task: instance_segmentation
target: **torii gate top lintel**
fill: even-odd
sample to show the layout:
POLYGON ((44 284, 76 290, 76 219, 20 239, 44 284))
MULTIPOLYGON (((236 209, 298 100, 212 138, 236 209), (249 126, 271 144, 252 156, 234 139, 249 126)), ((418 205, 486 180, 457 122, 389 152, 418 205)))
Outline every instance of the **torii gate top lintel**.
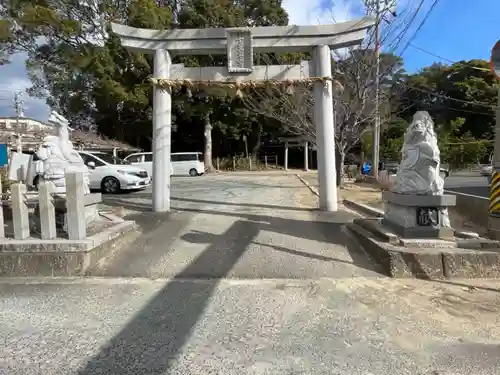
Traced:
POLYGON ((365 37, 367 29, 373 26, 375 22, 372 18, 367 17, 361 19, 332 25, 298 26, 276 26, 245 28, 222 28, 188 29, 158 30, 136 28, 115 23, 111 23, 112 31, 119 36, 124 47, 133 50, 145 52, 153 52, 160 49, 167 50, 174 54, 188 55, 201 54, 227 54, 227 38, 230 33, 247 32, 251 34, 253 51, 258 52, 310 52, 315 45, 327 45, 335 49, 360 44, 365 37))

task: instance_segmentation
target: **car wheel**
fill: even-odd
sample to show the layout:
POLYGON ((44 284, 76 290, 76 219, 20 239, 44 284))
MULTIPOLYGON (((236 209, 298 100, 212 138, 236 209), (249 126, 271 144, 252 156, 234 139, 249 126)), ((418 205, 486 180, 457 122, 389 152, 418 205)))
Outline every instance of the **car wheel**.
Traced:
POLYGON ((193 168, 193 170, 192 168, 189 172, 189 175, 192 177, 199 175, 198 174, 197 170, 193 168))
POLYGON ((120 183, 116 178, 112 177, 106 177, 102 180, 101 185, 101 189, 103 193, 108 194, 115 194, 120 192, 120 183))

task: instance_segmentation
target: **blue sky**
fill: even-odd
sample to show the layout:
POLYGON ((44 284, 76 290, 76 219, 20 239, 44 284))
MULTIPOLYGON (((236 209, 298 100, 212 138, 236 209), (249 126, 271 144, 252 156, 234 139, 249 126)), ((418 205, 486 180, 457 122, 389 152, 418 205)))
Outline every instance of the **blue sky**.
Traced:
MULTIPOLYGON (((467 60, 478 58, 489 59, 491 49, 500 36, 500 0, 440 0, 424 25, 413 40, 411 44, 452 61, 467 60)), ((328 24, 346 21, 364 16, 362 0, 283 0, 283 5, 290 15, 290 24, 302 25, 311 24, 328 24)), ((12 104, 13 91, 24 90, 30 86, 30 82, 26 74, 23 55, 13 56, 11 64, 0 67, 0 116, 9 116, 14 115, 12 104)), ((423 67, 431 64, 439 59, 410 46, 403 55, 407 71, 414 72, 423 67)), ((44 121, 48 119, 49 109, 42 100, 30 98, 25 94, 25 115, 44 121)), ((425 0, 424 5, 396 51, 398 55, 408 40, 415 32, 434 0, 425 0)), ((398 0, 398 10, 405 9, 410 12, 416 8, 420 0, 398 0)), ((404 22, 404 12, 395 22, 404 22)))
MULTIPOLYGON (((427 21, 412 43, 416 46, 440 56, 453 61, 467 60, 479 58, 489 60, 491 49, 500 37, 500 0, 441 0, 429 17, 427 21)), ((430 64, 438 59, 414 48, 409 47, 404 54, 405 66, 408 71, 412 72, 430 64)))

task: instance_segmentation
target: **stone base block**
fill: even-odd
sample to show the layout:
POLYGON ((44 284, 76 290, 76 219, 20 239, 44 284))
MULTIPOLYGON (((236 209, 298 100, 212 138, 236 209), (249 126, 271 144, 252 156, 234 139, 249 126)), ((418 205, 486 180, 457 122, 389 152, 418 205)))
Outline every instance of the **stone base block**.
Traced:
POLYGON ((439 250, 431 248, 429 249, 410 249, 383 242, 375 237, 372 233, 353 222, 347 226, 365 252, 367 252, 373 260, 380 264, 385 273, 391 277, 396 277, 400 278, 409 277, 413 277, 427 279, 443 278, 443 268, 442 261, 439 250))
POLYGON ((454 228, 436 227, 410 227, 408 228, 404 226, 394 222, 384 217, 383 224, 390 228, 401 237, 423 239, 427 238, 446 239, 450 239, 454 238, 454 228))
POLYGON ((414 195, 398 194, 390 192, 383 192, 383 199, 387 202, 384 214, 384 224, 396 232, 399 236, 407 238, 436 238, 449 239, 453 237, 454 232, 450 224, 448 213, 448 207, 455 205, 456 201, 456 196, 452 195, 414 195))
POLYGON ((129 242, 137 233, 135 222, 129 221, 117 220, 114 225, 84 240, 42 240, 38 239, 28 240, 16 240, 6 239, 0 241, 0 277, 29 276, 84 276, 106 254, 116 247, 129 242))
POLYGON ((365 252, 369 254, 375 261, 381 265, 385 273, 392 277, 413 277, 425 279, 458 278, 491 278, 500 277, 500 248, 498 242, 480 238, 448 240, 409 240, 399 237, 393 232, 384 227, 379 219, 357 219, 352 223, 347 225, 348 229, 365 252))
POLYGON ((401 194, 390 192, 385 190, 382 194, 382 198, 384 201, 398 205, 409 207, 450 207, 456 205, 456 196, 452 194, 434 195, 423 195, 401 194))

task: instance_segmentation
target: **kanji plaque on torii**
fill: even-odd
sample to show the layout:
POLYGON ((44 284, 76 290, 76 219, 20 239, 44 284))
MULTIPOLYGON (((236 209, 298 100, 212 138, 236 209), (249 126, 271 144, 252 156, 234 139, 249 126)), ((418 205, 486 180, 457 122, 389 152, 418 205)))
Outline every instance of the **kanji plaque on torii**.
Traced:
POLYGON ((232 28, 226 29, 227 49, 228 73, 251 73, 253 70, 253 43, 251 30, 247 28, 232 28))

